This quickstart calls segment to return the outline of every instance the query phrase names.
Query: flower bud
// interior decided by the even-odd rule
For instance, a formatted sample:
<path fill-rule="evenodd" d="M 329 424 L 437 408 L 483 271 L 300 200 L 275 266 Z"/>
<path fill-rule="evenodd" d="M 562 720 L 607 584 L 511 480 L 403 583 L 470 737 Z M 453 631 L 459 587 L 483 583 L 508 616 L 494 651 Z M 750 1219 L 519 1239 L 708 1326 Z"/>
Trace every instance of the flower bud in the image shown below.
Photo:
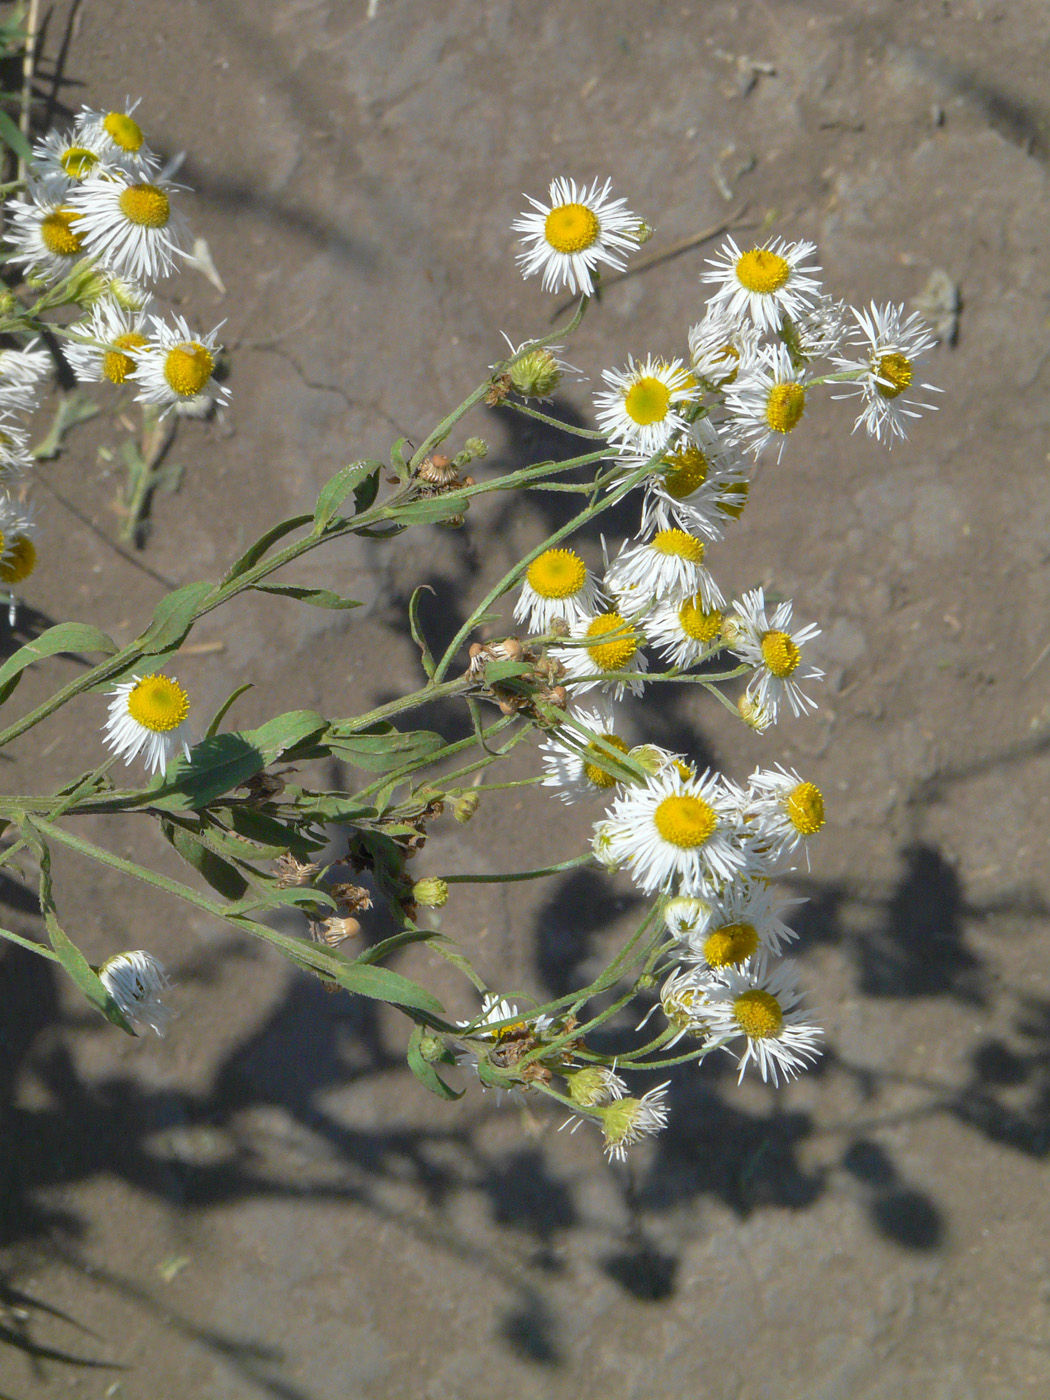
<path fill-rule="evenodd" d="M 414 883 L 412 890 L 412 898 L 419 905 L 428 908 L 441 908 L 447 903 L 449 891 L 447 882 L 437 877 L 425 877 Z"/>
<path fill-rule="evenodd" d="M 556 356 L 545 346 L 527 353 L 509 368 L 509 374 L 514 390 L 525 398 L 548 398 L 554 391 L 562 379 L 562 371 Z"/>
<path fill-rule="evenodd" d="M 601 1065 L 589 1065 L 582 1068 L 565 1072 L 569 1097 L 577 1104 L 583 1107 L 596 1107 L 621 1098 L 625 1090 L 625 1083 L 613 1070 Z"/>
<path fill-rule="evenodd" d="M 452 814 L 457 823 L 465 825 L 473 818 L 480 801 L 480 794 L 474 791 L 461 794 L 452 804 Z"/>

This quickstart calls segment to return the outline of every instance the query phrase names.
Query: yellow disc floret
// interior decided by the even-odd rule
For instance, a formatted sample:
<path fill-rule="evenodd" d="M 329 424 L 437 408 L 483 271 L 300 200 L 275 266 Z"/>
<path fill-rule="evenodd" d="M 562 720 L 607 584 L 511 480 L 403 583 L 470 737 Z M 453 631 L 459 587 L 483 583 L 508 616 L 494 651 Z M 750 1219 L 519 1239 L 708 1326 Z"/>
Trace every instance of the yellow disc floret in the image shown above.
<path fill-rule="evenodd" d="M 606 757 L 596 743 L 590 743 L 584 753 L 591 755 L 590 760 L 585 760 L 583 772 L 591 784 L 603 790 L 615 786 L 619 780 L 601 766 Z M 613 733 L 603 733 L 599 737 L 604 741 L 605 745 L 625 754 L 629 752 L 629 747 L 625 741 Z"/>
<path fill-rule="evenodd" d="M 667 842 L 682 849 L 693 849 L 704 845 L 716 830 L 718 823 L 717 815 L 711 806 L 700 797 L 684 794 L 665 797 L 656 808 L 653 820 L 659 834 Z"/>
<path fill-rule="evenodd" d="M 543 552 L 529 567 L 526 575 L 529 585 L 542 598 L 557 599 L 572 597 L 582 589 L 586 581 L 587 571 L 583 560 L 573 550 L 553 549 Z"/>
<path fill-rule="evenodd" d="M 558 252 L 564 254 L 579 253 L 591 247 L 598 240 L 601 230 L 600 222 L 594 212 L 583 203 L 574 202 L 554 207 L 545 219 L 545 235 L 547 243 Z"/>
<path fill-rule="evenodd" d="M 597 670 L 611 672 L 622 670 L 637 650 L 639 643 L 639 636 L 618 612 L 613 611 L 601 614 L 594 618 L 588 627 L 586 635 L 595 641 L 585 649 Z M 598 641 L 603 637 L 610 637 L 606 642 Z"/>
<path fill-rule="evenodd" d="M 717 509 L 724 514 L 736 519 L 740 518 L 749 499 L 750 483 L 744 480 L 729 483 L 724 487 L 720 498 L 717 503 Z"/>
<path fill-rule="evenodd" d="M 703 952 L 708 965 L 712 967 L 737 966 L 753 956 L 758 946 L 758 931 L 749 923 L 741 922 L 724 925 L 711 931 L 704 943 Z"/>
<path fill-rule="evenodd" d="M 186 693 L 175 680 L 160 674 L 150 674 L 140 679 L 128 694 L 127 701 L 128 712 L 132 719 L 141 726 L 154 732 L 165 732 L 175 729 L 185 720 L 188 713 L 189 703 Z"/>
<path fill-rule="evenodd" d="M 754 988 L 746 991 L 734 1000 L 734 1016 L 739 1026 L 750 1039 L 761 1039 L 778 1037 L 783 1027 L 783 1011 L 775 996 L 761 989 Z"/>
<path fill-rule="evenodd" d="M 718 361 L 726 363 L 728 372 L 717 381 L 718 386 L 724 388 L 731 385 L 735 382 L 739 371 L 740 351 L 734 345 L 727 344 L 713 357 Z"/>
<path fill-rule="evenodd" d="M 771 674 L 778 679 L 784 679 L 789 676 L 797 669 L 801 659 L 800 649 L 786 632 L 772 630 L 764 633 L 761 640 L 761 650 L 764 664 Z"/>
<path fill-rule="evenodd" d="M 40 237 L 47 251 L 54 255 L 65 257 L 73 257 L 81 251 L 84 237 L 73 230 L 73 223 L 81 217 L 74 211 L 65 207 L 60 207 L 48 212 L 40 222 Z"/>
<path fill-rule="evenodd" d="M 667 385 L 654 376 L 641 376 L 632 385 L 625 396 L 624 407 L 629 418 L 638 425 L 643 427 L 663 421 L 666 417 L 670 406 L 671 393 Z"/>
<path fill-rule="evenodd" d="M 881 356 L 875 369 L 877 379 L 876 388 L 881 397 L 888 399 L 895 399 L 911 385 L 913 374 L 912 362 L 901 353 L 891 353 Z"/>
<path fill-rule="evenodd" d="M 112 344 L 119 348 L 105 353 L 102 363 L 102 370 L 105 377 L 115 384 L 122 384 L 135 367 L 136 361 L 133 355 L 127 352 L 139 349 L 147 343 L 145 337 L 133 332 L 129 332 L 114 338 Z"/>
<path fill-rule="evenodd" d="M 166 193 L 157 186 L 149 183 L 131 184 L 120 194 L 118 202 L 121 211 L 129 223 L 151 229 L 158 229 L 166 226 L 170 218 L 170 202 Z"/>
<path fill-rule="evenodd" d="M 722 611 L 716 609 L 709 611 L 704 609 L 701 595 L 696 595 L 679 607 L 678 620 L 684 634 L 693 640 L 703 643 L 711 643 L 719 637 L 723 621 Z"/>
<path fill-rule="evenodd" d="M 16 535 L 11 540 L 0 545 L 3 555 L 0 559 L 0 582 L 9 585 L 23 581 L 33 573 L 37 560 L 37 551 L 31 539 L 23 535 Z"/>
<path fill-rule="evenodd" d="M 171 389 L 182 397 L 191 398 L 202 392 L 210 379 L 214 365 L 213 355 L 205 346 L 197 342 L 187 342 L 176 346 L 167 352 L 164 365 L 164 377 Z"/>
<path fill-rule="evenodd" d="M 706 480 L 709 468 L 709 462 L 703 451 L 694 445 L 691 445 L 668 454 L 664 459 L 663 485 L 668 494 L 676 500 L 682 500 L 693 494 Z"/>
<path fill-rule="evenodd" d="M 98 163 L 99 158 L 96 153 L 86 148 L 73 146 L 63 152 L 60 162 L 66 174 L 72 179 L 79 181 L 86 177 Z"/>
<path fill-rule="evenodd" d="M 130 152 L 137 152 L 143 144 L 143 133 L 138 124 L 128 115 L 116 112 L 109 112 L 103 121 L 103 127 L 110 138 L 120 149 Z"/>
<path fill-rule="evenodd" d="M 705 547 L 702 541 L 682 530 L 673 528 L 658 532 L 650 542 L 650 548 L 661 555 L 680 557 L 694 564 L 702 563 Z"/>
<path fill-rule="evenodd" d="M 794 788 L 787 797 L 786 808 L 789 820 L 795 829 L 803 836 L 813 835 L 825 825 L 825 813 L 823 796 L 819 788 L 811 782 L 803 782 Z"/>
<path fill-rule="evenodd" d="M 803 416 L 805 405 L 805 389 L 801 384 L 793 382 L 775 384 L 770 391 L 766 407 L 766 421 L 773 431 L 786 434 L 794 429 Z"/>
<path fill-rule="evenodd" d="M 782 257 L 767 249 L 754 248 L 742 255 L 737 261 L 735 270 L 738 282 L 749 291 L 765 294 L 776 292 L 786 284 L 791 274 L 790 264 Z"/>

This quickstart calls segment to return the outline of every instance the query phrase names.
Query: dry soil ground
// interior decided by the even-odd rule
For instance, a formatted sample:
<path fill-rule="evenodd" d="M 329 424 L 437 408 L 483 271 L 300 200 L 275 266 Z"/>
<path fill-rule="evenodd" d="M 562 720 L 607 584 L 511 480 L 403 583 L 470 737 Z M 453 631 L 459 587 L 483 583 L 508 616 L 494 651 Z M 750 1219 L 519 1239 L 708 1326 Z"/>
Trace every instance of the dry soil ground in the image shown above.
<path fill-rule="evenodd" d="M 1050 500 L 1048 496 L 1050 15 L 1043 0 L 769 0 L 765 3 L 511 3 L 507 0 L 359 0 L 86 0 L 47 7 L 39 116 L 142 96 L 142 124 L 165 152 L 185 151 L 192 215 L 227 283 L 224 297 L 194 274 L 170 284 L 177 309 L 209 326 L 225 317 L 233 404 L 220 422 L 180 429 L 181 493 L 157 500 L 149 544 L 132 557 L 114 551 L 114 420 L 90 423 L 38 474 L 46 549 L 11 646 L 52 619 L 85 619 L 130 638 L 168 585 L 217 575 L 237 547 L 279 516 L 310 507 L 318 486 L 342 463 L 422 435 L 500 353 L 502 329 L 517 340 L 547 326 L 553 300 L 515 275 L 508 223 L 553 174 L 609 175 L 670 246 L 734 212 L 818 244 L 829 288 L 853 301 L 914 299 L 940 268 L 962 289 L 958 339 L 931 358 L 941 403 L 892 454 L 851 434 L 847 405 L 806 419 L 779 467 L 767 466 L 719 565 L 727 589 L 766 581 L 824 626 L 819 656 L 829 675 L 818 717 L 757 739 L 691 699 L 645 709 L 646 733 L 710 756 L 736 778 L 775 758 L 798 765 L 828 793 L 830 822 L 802 891 L 803 977 L 829 1029 L 822 1068 L 777 1094 L 720 1066 L 675 1075 L 671 1129 L 625 1168 L 607 1167 L 591 1134 L 555 1135 L 549 1115 L 502 1110 L 476 1090 L 452 1107 L 433 1101 L 402 1068 L 406 1023 L 294 976 L 278 958 L 125 883 L 64 863 L 57 873 L 68 924 L 91 956 L 149 945 L 169 962 L 182 1014 L 166 1040 L 127 1040 L 90 1015 L 47 968 L 13 950 L 0 961 L 1 1393 L 15 1397 L 247 1400 L 692 1396 L 710 1400 L 1013 1400 L 1050 1394 L 1050 969 L 1047 956 L 1050 679 Z M 426 624 L 438 632 L 544 528 L 542 513 L 520 503 L 478 510 L 463 533 L 417 530 L 406 548 L 334 547 L 296 580 L 335 583 L 368 607 L 304 620 L 289 604 L 261 602 L 209 618 L 183 671 L 203 713 L 243 680 L 242 724 L 297 705 L 350 714 L 418 678 L 403 605 L 416 581 L 438 589 Z M 443 919 L 498 985 L 560 990 L 615 945 L 626 909 L 614 886 L 591 876 L 454 899 Z M 612 287 L 574 342 L 571 359 L 592 377 L 633 353 L 682 349 L 706 246 Z M 483 824 L 439 826 L 424 858 L 431 871 L 539 864 L 582 840 L 586 817 L 538 797 L 485 805 Z M 7 755 L 10 787 L 55 783 L 95 761 L 102 702 L 88 698 Z M 552 449 L 495 414 L 481 415 L 493 472 Z M 153 829 L 107 818 L 94 831 L 118 849 L 158 858 Z M 9 880 L 1 888 L 11 926 L 34 932 L 33 896 Z M 12 704 L 25 705 L 72 662 L 28 678 Z M 437 986 L 460 1015 L 472 1006 L 449 974 Z M 577 387 L 560 406 L 587 419 L 589 386 Z"/>

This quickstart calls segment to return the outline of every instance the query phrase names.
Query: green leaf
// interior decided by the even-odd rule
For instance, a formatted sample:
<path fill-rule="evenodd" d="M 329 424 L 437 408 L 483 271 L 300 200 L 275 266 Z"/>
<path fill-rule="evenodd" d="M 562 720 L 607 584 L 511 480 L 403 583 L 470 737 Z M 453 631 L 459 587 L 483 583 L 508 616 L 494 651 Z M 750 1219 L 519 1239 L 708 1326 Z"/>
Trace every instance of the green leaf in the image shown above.
<path fill-rule="evenodd" d="M 266 554 L 272 545 L 290 533 L 311 523 L 313 518 L 309 515 L 301 515 L 281 521 L 253 542 L 231 566 L 223 577 L 222 583 L 226 584 L 246 572 Z"/>
<path fill-rule="evenodd" d="M 442 1012 L 443 1006 L 432 994 L 409 979 L 388 969 L 355 962 L 337 964 L 333 971 L 333 976 L 340 986 L 353 993 L 400 1006 L 437 1014 Z"/>
<path fill-rule="evenodd" d="M 155 608 L 151 624 L 136 642 L 146 657 L 169 651 L 173 646 L 179 645 L 189 630 L 198 607 L 213 591 L 213 586 L 205 580 L 185 585 L 166 595 Z"/>
<path fill-rule="evenodd" d="M 279 758 L 291 756 L 309 740 L 313 740 L 328 728 L 328 721 L 319 713 L 309 710 L 295 710 L 278 715 L 256 729 L 244 732 L 244 737 L 264 754 L 264 765 L 268 765 Z"/>
<path fill-rule="evenodd" d="M 533 671 L 534 667 L 530 664 L 508 660 L 498 660 L 487 663 L 484 669 L 484 677 L 486 684 L 491 685 L 526 675 Z"/>
<path fill-rule="evenodd" d="M 252 687 L 252 683 L 245 683 L 234 690 L 231 694 L 222 704 L 209 725 L 205 733 L 205 737 L 211 737 L 218 732 L 219 726 L 232 706 L 239 697 Z"/>
<path fill-rule="evenodd" d="M 221 819 L 224 825 L 212 824 L 207 827 L 207 839 L 225 853 L 243 860 L 272 859 L 288 851 L 304 860 L 328 843 L 323 834 L 310 835 L 275 818 L 248 807 L 235 805 L 230 807 L 212 808 L 211 816 Z"/>
<path fill-rule="evenodd" d="M 438 1097 L 449 1101 L 461 1098 L 466 1090 L 456 1091 L 443 1081 L 438 1074 L 433 1063 L 423 1057 L 420 1046 L 424 1032 L 424 1028 L 417 1024 L 413 1028 L 407 1048 L 407 1062 L 412 1072 L 427 1089 Z"/>
<path fill-rule="evenodd" d="M 326 737 L 326 745 L 334 756 L 368 771 L 384 772 L 436 753 L 445 745 L 444 737 L 430 730 L 399 732 L 388 722 L 383 722 L 353 733 L 340 733 L 338 726 L 332 725 Z"/>
<path fill-rule="evenodd" d="M 143 805 L 163 811 L 197 811 L 232 789 L 246 782 L 269 761 L 261 751 L 246 735 L 231 731 L 204 739 L 192 747 L 189 757 L 179 757 L 143 791 Z"/>
<path fill-rule="evenodd" d="M 422 594 L 425 590 L 433 595 L 435 591 L 430 585 L 424 584 L 415 589 L 410 599 L 408 613 L 412 638 L 420 648 L 422 664 L 428 678 L 432 678 L 436 667 L 436 663 L 422 630 L 418 615 L 419 601 Z"/>
<path fill-rule="evenodd" d="M 6 112 L 0 109 L 0 139 L 13 150 L 20 160 L 31 166 L 33 160 L 32 151 L 22 132 Z"/>
<path fill-rule="evenodd" d="M 465 513 L 469 506 L 469 499 L 461 495 L 450 494 L 436 497 L 426 498 L 389 508 L 388 518 L 401 525 L 439 522 Z"/>
<path fill-rule="evenodd" d="M 212 888 L 229 900 L 240 900 L 248 890 L 248 882 L 237 869 L 205 846 L 194 832 L 168 818 L 163 818 L 160 824 L 164 836 L 183 859 L 193 867 Z"/>
<path fill-rule="evenodd" d="M 362 806 L 360 798 L 342 793 L 332 792 L 317 792 L 293 787 L 286 790 L 290 799 L 294 803 L 298 815 L 311 821 L 352 824 L 355 820 L 373 818 L 377 815 L 377 807 L 370 805 Z"/>
<path fill-rule="evenodd" d="M 354 608 L 362 606 L 361 602 L 345 598 L 330 590 L 293 586 L 252 585 L 252 590 L 289 598 L 323 608 L 336 610 Z"/>
<path fill-rule="evenodd" d="M 323 910 L 335 912 L 338 907 L 333 897 L 320 888 L 307 887 L 279 888 L 274 884 L 256 888 L 244 898 L 228 906 L 226 913 L 233 916 L 250 915 L 262 909 L 291 907 L 303 909 L 309 914 Z"/>
<path fill-rule="evenodd" d="M 384 464 L 374 460 L 361 460 L 342 468 L 328 481 L 319 494 L 314 515 L 314 534 L 322 534 L 348 495 L 353 491 L 355 498 L 355 513 L 360 513 L 371 505 L 378 491 L 379 474 Z"/>
<path fill-rule="evenodd" d="M 409 475 L 408 461 L 411 455 L 411 444 L 403 437 L 396 440 L 391 450 L 391 462 L 393 469 L 399 480 L 403 483 L 407 482 Z M 405 450 L 409 449 L 407 456 Z"/>
<path fill-rule="evenodd" d="M 32 663 L 44 658 L 64 653 L 101 652 L 106 655 L 114 655 L 118 649 L 116 643 L 105 633 L 90 625 L 78 623 L 61 623 L 49 629 L 14 653 L 0 668 L 0 703 L 4 702 L 12 693 L 21 679 L 22 672 Z"/>

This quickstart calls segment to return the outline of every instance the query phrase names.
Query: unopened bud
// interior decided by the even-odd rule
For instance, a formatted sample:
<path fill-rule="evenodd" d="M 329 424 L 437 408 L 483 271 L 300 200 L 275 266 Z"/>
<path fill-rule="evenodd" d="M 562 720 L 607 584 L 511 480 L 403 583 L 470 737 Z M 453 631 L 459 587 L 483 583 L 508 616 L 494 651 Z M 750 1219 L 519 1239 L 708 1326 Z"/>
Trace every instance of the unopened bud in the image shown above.
<path fill-rule="evenodd" d="M 465 825 L 472 819 L 478 807 L 480 800 L 480 794 L 475 791 L 469 791 L 458 797 L 452 804 L 452 814 L 457 823 Z"/>
<path fill-rule="evenodd" d="M 9 317 L 14 314 L 17 309 L 19 304 L 17 299 L 10 290 L 4 289 L 0 294 L 0 316 Z"/>
<path fill-rule="evenodd" d="M 479 460 L 483 459 L 487 456 L 489 449 L 488 443 L 483 439 L 479 437 L 469 437 L 464 444 L 464 452 L 469 453 L 472 460 L 476 459 Z"/>
<path fill-rule="evenodd" d="M 625 1086 L 624 1082 L 615 1072 L 602 1065 L 590 1065 L 565 1073 L 569 1096 L 573 1102 L 584 1107 L 600 1106 L 623 1096 Z"/>
<path fill-rule="evenodd" d="M 412 891 L 412 898 L 418 904 L 427 908 L 441 908 L 447 903 L 449 892 L 447 881 L 436 877 L 425 877 L 414 883 Z"/>
<path fill-rule="evenodd" d="M 640 220 L 634 232 L 634 235 L 640 246 L 651 239 L 655 232 L 654 228 L 645 222 Z"/>
<path fill-rule="evenodd" d="M 421 1058 L 429 1064 L 446 1058 L 446 1049 L 444 1041 L 438 1036 L 431 1034 L 423 1034 L 418 1043 L 418 1048 Z"/>
<path fill-rule="evenodd" d="M 550 396 L 561 382 L 562 372 L 556 357 L 546 346 L 526 353 L 508 370 L 514 390 L 524 397 L 544 399 Z"/>

